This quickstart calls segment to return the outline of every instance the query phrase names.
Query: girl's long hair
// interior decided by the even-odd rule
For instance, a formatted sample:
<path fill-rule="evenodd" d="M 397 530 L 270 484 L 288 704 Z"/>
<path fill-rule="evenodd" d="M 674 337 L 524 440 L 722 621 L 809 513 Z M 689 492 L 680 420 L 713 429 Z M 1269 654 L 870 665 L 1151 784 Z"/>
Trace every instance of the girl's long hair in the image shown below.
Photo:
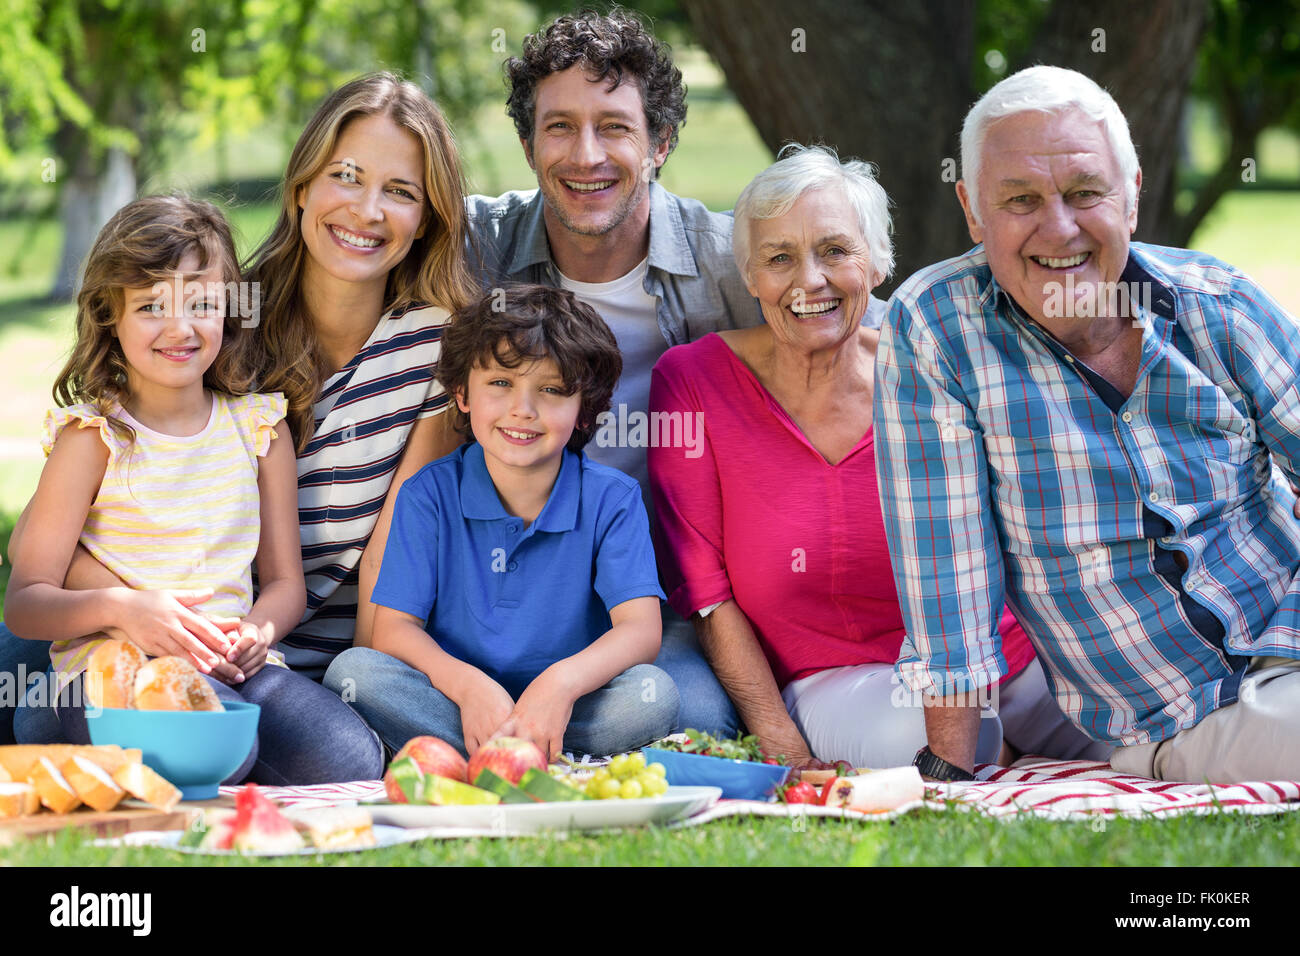
<path fill-rule="evenodd" d="M 422 236 L 415 239 L 406 258 L 389 273 L 383 310 L 433 303 L 454 311 L 466 305 L 478 292 L 465 259 L 467 224 L 464 202 L 465 185 L 454 137 L 438 106 L 417 86 L 391 73 L 374 73 L 353 80 L 330 95 L 311 118 L 293 149 L 281 188 L 280 212 L 270 235 L 250 257 L 245 279 L 260 284 L 261 318 L 255 340 L 260 390 L 284 392 L 288 403 L 288 421 L 300 454 L 314 433 L 314 404 L 326 372 L 301 286 L 304 263 L 308 253 L 302 237 L 298 196 L 328 163 L 344 125 L 356 118 L 381 114 L 415 135 L 423 146 L 427 225 Z"/>
<path fill-rule="evenodd" d="M 103 226 L 89 254 L 77 300 L 74 349 L 53 385 L 53 397 L 60 407 L 87 402 L 108 420 L 115 432 L 132 441 L 135 430 L 111 414 L 115 405 L 125 405 L 129 397 L 126 360 L 115 331 L 124 309 L 126 289 L 164 283 L 171 287 L 182 259 L 189 253 L 196 253 L 200 272 L 207 272 L 213 262 L 219 264 L 227 300 L 222 342 L 216 358 L 204 375 L 204 386 L 235 396 L 251 392 L 254 378 L 248 347 L 249 335 L 234 307 L 240 296 L 232 295 L 239 281 L 238 257 L 229 226 L 221 211 L 212 204 L 177 194 L 142 198 L 125 205 Z"/>

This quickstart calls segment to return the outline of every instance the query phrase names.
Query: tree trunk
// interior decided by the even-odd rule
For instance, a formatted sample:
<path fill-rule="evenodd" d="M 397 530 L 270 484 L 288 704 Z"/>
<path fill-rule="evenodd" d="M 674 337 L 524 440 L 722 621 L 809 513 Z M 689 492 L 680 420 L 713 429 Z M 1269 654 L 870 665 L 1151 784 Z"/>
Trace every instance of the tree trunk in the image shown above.
<path fill-rule="evenodd" d="M 798 10 L 766 0 L 681 0 L 698 36 L 723 69 L 731 89 L 773 152 L 789 141 L 835 146 L 843 158 L 858 157 L 878 164 L 881 183 L 893 201 L 896 259 L 894 280 L 879 291 L 887 294 L 893 284 L 923 265 L 959 253 L 970 245 L 954 190 L 960 121 L 972 99 L 970 82 L 974 32 L 973 4 L 960 0 L 920 3 L 865 3 L 849 7 L 837 0 L 807 0 Z"/>
<path fill-rule="evenodd" d="M 786 141 L 821 142 L 880 165 L 880 180 L 894 202 L 896 264 L 894 280 L 880 290 L 883 294 L 915 270 L 963 251 L 971 244 L 954 190 L 961 121 L 979 92 L 972 87 L 975 28 L 975 0 L 935 0 L 903 4 L 892 0 L 808 0 L 796 11 L 765 0 L 682 0 L 699 38 L 720 65 L 731 88 L 767 145 L 775 151 Z M 1127 0 L 1095 0 L 1087 4 L 1056 0 L 1045 16 L 1027 60 L 1076 68 L 1110 89 L 1129 119 L 1145 174 L 1138 236 L 1168 242 L 1175 233 L 1173 181 L 1178 125 L 1205 19 L 1204 3 L 1158 0 L 1136 5 Z"/>
<path fill-rule="evenodd" d="M 84 154 L 73 168 L 69 179 L 63 185 L 60 200 L 60 215 L 64 233 L 63 244 L 51 298 L 66 301 L 74 297 L 79 286 L 82 266 L 98 231 L 117 210 L 135 198 L 136 178 L 132 160 L 123 150 L 110 149 L 100 163 L 95 163 Z"/>

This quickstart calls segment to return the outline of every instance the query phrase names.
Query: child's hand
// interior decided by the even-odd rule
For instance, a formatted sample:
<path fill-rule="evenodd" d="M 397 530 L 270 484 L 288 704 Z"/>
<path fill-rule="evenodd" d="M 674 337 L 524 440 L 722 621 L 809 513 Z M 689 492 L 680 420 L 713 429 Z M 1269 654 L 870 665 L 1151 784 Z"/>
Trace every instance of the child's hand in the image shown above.
<path fill-rule="evenodd" d="M 563 737 L 571 717 L 574 700 L 555 669 L 549 667 L 527 687 L 505 721 L 493 736 L 514 736 L 530 740 L 538 746 L 549 760 L 562 752 Z"/>
<path fill-rule="evenodd" d="M 499 729 L 511 714 L 514 702 L 504 688 L 485 674 L 481 674 L 481 680 L 476 682 L 473 691 L 462 701 L 458 702 L 460 707 L 463 738 L 467 754 L 472 758 L 482 744 L 499 733 Z"/>
<path fill-rule="evenodd" d="M 268 652 L 271 646 L 271 638 L 269 633 L 261 627 L 248 621 L 236 618 L 210 618 L 212 622 L 226 633 L 234 642 L 231 648 L 226 655 L 226 660 L 235 666 L 241 672 L 235 680 L 226 683 L 239 683 L 252 677 L 265 666 Z"/>
<path fill-rule="evenodd" d="M 191 608 L 211 598 L 213 591 L 209 589 L 183 590 L 134 590 L 123 588 L 120 593 L 126 611 L 114 627 L 149 656 L 178 656 L 192 661 L 200 671 L 227 682 L 233 682 L 239 675 L 239 669 L 224 658 L 234 644 L 221 630 L 203 615 Z"/>

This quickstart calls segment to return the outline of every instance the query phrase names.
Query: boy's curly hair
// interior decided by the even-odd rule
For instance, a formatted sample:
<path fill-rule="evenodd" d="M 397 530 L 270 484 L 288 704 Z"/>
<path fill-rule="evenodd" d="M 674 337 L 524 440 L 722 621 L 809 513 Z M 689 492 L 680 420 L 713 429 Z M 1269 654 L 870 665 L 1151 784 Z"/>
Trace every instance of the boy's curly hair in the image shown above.
<path fill-rule="evenodd" d="M 581 394 L 581 411 L 567 447 L 577 453 L 595 436 L 598 416 L 607 411 L 623 365 L 616 338 L 598 313 L 567 290 L 538 285 L 513 284 L 491 289 L 477 301 L 456 312 L 443 334 L 436 378 L 452 398 L 449 412 L 459 433 L 473 441 L 468 415 L 460 410 L 454 398 L 467 392 L 471 369 L 486 367 L 493 359 L 504 368 L 515 369 L 541 359 L 553 358 L 569 394 Z"/>
<path fill-rule="evenodd" d="M 628 76 L 638 82 L 652 144 L 658 146 L 667 138 L 670 154 L 677 144 L 679 130 L 686 120 L 685 89 L 680 71 L 672 64 L 670 47 L 656 39 L 635 14 L 616 6 L 606 16 L 589 9 L 559 17 L 545 29 L 525 37 L 521 56 L 508 59 L 504 65 L 510 88 L 507 110 L 520 137 L 531 144 L 534 134 L 537 84 L 541 79 L 581 62 L 584 70 L 601 81 L 611 77 L 615 88 Z"/>

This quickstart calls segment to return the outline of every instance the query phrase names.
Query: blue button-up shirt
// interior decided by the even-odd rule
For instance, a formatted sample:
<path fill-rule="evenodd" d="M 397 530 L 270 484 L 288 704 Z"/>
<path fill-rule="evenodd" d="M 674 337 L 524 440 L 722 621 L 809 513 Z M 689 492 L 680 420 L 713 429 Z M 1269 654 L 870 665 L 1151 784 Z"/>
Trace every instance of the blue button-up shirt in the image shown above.
<path fill-rule="evenodd" d="M 506 512 L 486 467 L 482 447 L 474 442 L 424 467 L 402 485 L 372 602 L 427 620 L 433 637 L 445 652 L 486 672 L 516 699 L 538 674 L 555 662 L 578 653 L 611 628 L 610 609 L 630 599 L 650 596 L 662 599 L 646 512 L 635 480 L 567 449 L 549 499 L 531 526 Z"/>
<path fill-rule="evenodd" d="M 895 294 L 878 349 L 875 415 L 881 499 L 908 636 L 900 654 L 899 673 L 911 688 L 953 693 L 996 680 L 1006 669 L 996 622 L 1004 596 L 1034 642 L 1062 710 L 1095 739 L 1127 745 L 1165 739 L 1235 699 L 1244 659 L 1258 654 L 1300 658 L 1300 529 L 1292 513 L 1294 498 L 1276 464 L 1295 476 L 1300 456 L 1300 324 L 1247 277 L 1205 254 L 1133 243 L 1123 281 L 1132 283 L 1143 332 L 1138 380 L 1130 396 L 1109 396 L 1072 355 L 1022 312 L 993 279 L 982 247 L 913 275 Z M 1170 552 L 1180 553 L 1181 579 L 1167 572 Z"/>

